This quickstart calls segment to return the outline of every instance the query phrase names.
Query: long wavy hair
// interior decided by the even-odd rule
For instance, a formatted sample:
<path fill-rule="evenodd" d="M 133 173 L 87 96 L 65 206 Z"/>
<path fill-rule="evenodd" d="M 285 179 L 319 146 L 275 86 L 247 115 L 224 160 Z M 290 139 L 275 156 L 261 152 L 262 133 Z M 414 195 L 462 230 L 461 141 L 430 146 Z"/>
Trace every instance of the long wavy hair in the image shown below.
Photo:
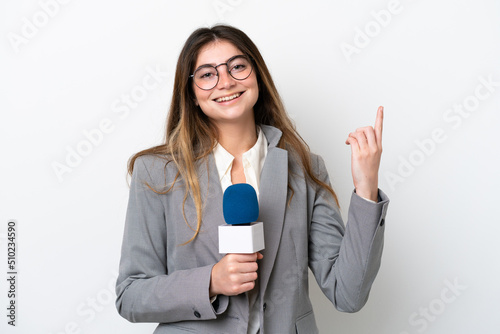
<path fill-rule="evenodd" d="M 202 221 L 202 202 L 196 166 L 198 162 L 205 160 L 215 147 L 217 140 L 217 130 L 209 119 L 195 103 L 195 96 L 192 82 L 188 76 L 193 73 L 200 49 L 206 45 L 218 41 L 225 41 L 230 42 L 253 61 L 259 89 L 258 99 L 253 109 L 256 124 L 272 125 L 282 131 L 282 136 L 277 147 L 293 152 L 300 160 L 304 174 L 317 184 L 330 192 L 339 207 L 338 198 L 331 186 L 321 181 L 314 175 L 311 163 L 309 147 L 296 130 L 294 125 L 288 116 L 268 69 L 257 47 L 244 32 L 231 26 L 225 25 L 217 25 L 210 28 L 199 28 L 192 33 L 187 40 L 179 56 L 176 68 L 173 93 L 166 126 L 165 138 L 162 144 L 139 152 L 132 156 L 128 163 L 128 172 L 132 176 L 135 159 L 144 155 L 155 155 L 167 159 L 166 164 L 174 162 L 178 171 L 174 181 L 170 187 L 165 186 L 161 191 L 154 188 L 148 184 L 149 188 L 156 193 L 164 194 L 170 191 L 179 177 L 184 180 L 185 188 L 184 202 L 182 208 L 186 224 L 193 230 L 194 236 L 183 244 L 193 241 L 200 232 Z M 184 207 L 189 193 L 191 195 L 196 207 L 197 219 L 196 229 L 192 228 L 186 218 Z"/>

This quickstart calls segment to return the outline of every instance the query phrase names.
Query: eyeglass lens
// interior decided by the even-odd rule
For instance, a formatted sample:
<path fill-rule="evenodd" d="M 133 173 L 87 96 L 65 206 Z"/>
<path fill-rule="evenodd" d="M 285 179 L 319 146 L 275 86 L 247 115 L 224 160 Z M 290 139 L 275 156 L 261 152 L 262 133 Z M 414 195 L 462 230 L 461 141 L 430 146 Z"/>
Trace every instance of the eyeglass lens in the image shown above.
<path fill-rule="evenodd" d="M 196 70 L 193 76 L 194 81 L 197 86 L 202 89 L 207 90 L 214 88 L 218 82 L 218 70 L 216 67 L 209 65 L 204 65 Z M 242 56 L 238 56 L 231 59 L 227 64 L 227 70 L 232 77 L 237 80 L 244 80 L 251 74 L 252 68 L 250 61 L 246 57 Z"/>

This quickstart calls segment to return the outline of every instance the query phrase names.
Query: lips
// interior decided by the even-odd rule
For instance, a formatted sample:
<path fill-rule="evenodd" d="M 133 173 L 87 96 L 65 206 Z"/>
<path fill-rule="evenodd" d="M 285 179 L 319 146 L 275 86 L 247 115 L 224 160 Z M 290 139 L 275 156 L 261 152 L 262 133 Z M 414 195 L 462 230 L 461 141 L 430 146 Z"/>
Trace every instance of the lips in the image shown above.
<path fill-rule="evenodd" d="M 214 99 L 214 101 L 219 103 L 224 102 L 230 101 L 235 99 L 239 97 L 243 94 L 243 92 L 239 92 L 237 93 L 233 93 L 235 94 L 228 95 Z"/>

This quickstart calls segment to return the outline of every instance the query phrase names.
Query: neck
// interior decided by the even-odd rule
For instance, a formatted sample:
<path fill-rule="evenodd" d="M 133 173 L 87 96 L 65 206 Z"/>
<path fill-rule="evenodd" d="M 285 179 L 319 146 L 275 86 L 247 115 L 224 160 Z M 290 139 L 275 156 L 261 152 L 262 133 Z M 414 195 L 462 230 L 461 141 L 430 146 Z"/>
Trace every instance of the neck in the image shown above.
<path fill-rule="evenodd" d="M 244 125 L 238 124 L 226 124 L 218 126 L 219 144 L 227 151 L 236 158 L 241 156 L 255 145 L 257 138 L 256 126 L 254 122 Z"/>

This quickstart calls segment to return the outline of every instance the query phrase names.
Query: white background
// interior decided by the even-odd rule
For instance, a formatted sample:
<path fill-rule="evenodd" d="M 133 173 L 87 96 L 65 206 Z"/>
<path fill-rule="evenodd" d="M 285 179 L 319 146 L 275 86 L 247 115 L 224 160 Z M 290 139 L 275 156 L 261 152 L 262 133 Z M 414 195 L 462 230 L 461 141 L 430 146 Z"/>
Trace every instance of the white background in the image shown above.
<path fill-rule="evenodd" d="M 311 149 L 325 158 L 335 190 L 339 196 L 345 218 L 353 185 L 350 173 L 350 147 L 344 143 L 348 133 L 362 126 L 373 125 L 378 105 L 385 106 L 384 150 L 380 172 L 380 186 L 391 198 L 386 224 L 386 236 L 382 266 L 365 309 L 353 315 L 336 312 L 311 278 L 310 291 L 321 333 L 379 333 L 400 334 L 429 333 L 500 333 L 499 230 L 500 153 L 498 135 L 500 95 L 500 2 L 491 0 L 401 0 L 391 7 L 390 1 L 265 1 L 235 0 L 197 1 L 72 1 L 53 7 L 41 6 L 54 1 L 3 0 L 0 4 L 0 137 L 1 153 L 0 176 L 0 267 L 6 276 L 6 228 L 8 219 L 18 219 L 18 277 L 17 327 L 7 326 L 7 283 L 3 277 L 0 282 L 0 333 L 152 333 L 154 324 L 130 324 L 116 313 L 114 302 L 114 283 L 117 273 L 128 192 L 125 163 L 133 153 L 161 142 L 177 58 L 184 41 L 195 28 L 220 22 L 230 23 L 245 31 L 260 48 L 289 112 Z M 88 152 L 58 179 L 53 164 L 67 165 L 68 152 L 79 148 Z M 85 133 L 97 129 L 102 121 L 108 122 L 108 132 L 95 139 L 95 145 L 85 147 Z M 141 88 L 143 80 L 155 69 L 161 72 L 155 89 L 147 91 Z M 141 100 L 132 108 L 126 106 L 121 97 L 133 94 Z M 375 13 L 392 8 L 391 18 L 378 23 Z M 466 104 L 471 111 L 461 116 L 449 108 Z M 349 56 L 341 50 L 349 45 L 357 51 Z M 438 142 L 430 143 L 433 133 L 439 133 Z M 481 79 L 495 83 L 485 87 Z"/>

